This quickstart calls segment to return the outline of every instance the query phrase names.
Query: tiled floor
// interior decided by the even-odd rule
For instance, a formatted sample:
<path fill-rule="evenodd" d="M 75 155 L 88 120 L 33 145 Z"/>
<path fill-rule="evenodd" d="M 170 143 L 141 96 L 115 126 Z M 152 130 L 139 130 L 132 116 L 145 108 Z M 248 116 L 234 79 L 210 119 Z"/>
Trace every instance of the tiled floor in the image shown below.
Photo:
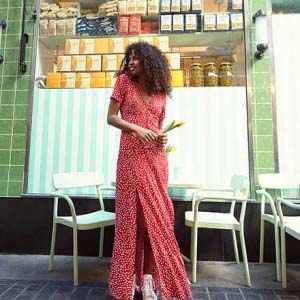
<path fill-rule="evenodd" d="M 14 299 L 23 300 L 27 299 L 46 300 L 65 300 L 69 299 L 84 300 L 111 300 L 107 293 L 107 286 L 110 264 L 110 260 L 106 258 L 101 260 L 89 257 L 79 257 L 79 287 L 74 289 L 72 279 L 72 257 L 62 256 L 57 256 L 55 260 L 53 273 L 48 271 L 48 256 L 38 255 L 0 255 L 0 299 Z M 300 300 L 300 265 L 288 265 L 288 290 L 283 290 L 280 283 L 275 280 L 275 264 L 265 264 L 261 265 L 256 263 L 250 263 L 250 272 L 252 284 L 251 288 L 246 287 L 242 263 L 238 265 L 234 263 L 214 262 L 199 262 L 197 272 L 197 283 L 192 285 L 193 299 L 210 300 Z M 187 272 L 190 277 L 190 265 L 187 265 Z M 138 296 L 136 300 L 142 300 Z"/>

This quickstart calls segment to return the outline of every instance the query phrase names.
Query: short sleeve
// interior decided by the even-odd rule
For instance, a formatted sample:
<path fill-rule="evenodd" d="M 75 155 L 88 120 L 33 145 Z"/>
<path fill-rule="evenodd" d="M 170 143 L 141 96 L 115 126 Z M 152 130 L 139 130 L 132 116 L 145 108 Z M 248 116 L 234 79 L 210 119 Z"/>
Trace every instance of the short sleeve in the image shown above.
<path fill-rule="evenodd" d="M 127 78 L 125 74 L 120 74 L 122 75 L 119 75 L 114 86 L 113 92 L 111 96 L 111 98 L 112 98 L 117 101 L 121 103 L 124 99 L 126 94 L 126 90 L 127 84 L 126 85 L 127 79 Z"/>

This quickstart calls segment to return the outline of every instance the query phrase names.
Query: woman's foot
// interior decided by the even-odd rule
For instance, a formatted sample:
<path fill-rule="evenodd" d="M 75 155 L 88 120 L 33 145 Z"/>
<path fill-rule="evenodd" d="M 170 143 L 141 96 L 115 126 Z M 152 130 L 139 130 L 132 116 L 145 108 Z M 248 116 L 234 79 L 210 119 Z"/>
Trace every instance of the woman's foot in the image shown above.
<path fill-rule="evenodd" d="M 136 280 L 136 276 L 134 273 L 133 279 L 132 294 L 132 299 L 134 299 L 135 293 L 136 292 L 138 292 L 138 294 L 141 290 L 141 288 L 137 285 Z"/>
<path fill-rule="evenodd" d="M 154 282 L 152 276 L 153 275 L 148 274 L 144 274 L 143 281 L 143 285 L 141 289 L 142 290 L 143 300 L 157 300 L 157 297 L 154 291 Z"/>

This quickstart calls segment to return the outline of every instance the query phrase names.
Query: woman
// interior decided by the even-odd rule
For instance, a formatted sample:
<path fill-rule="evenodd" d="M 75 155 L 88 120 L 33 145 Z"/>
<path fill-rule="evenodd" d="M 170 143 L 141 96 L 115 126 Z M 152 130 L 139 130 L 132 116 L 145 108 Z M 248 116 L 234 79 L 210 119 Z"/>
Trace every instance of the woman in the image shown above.
<path fill-rule="evenodd" d="M 112 94 L 107 117 L 108 123 L 122 130 L 117 168 L 116 217 L 115 235 L 109 286 L 110 295 L 119 300 L 132 300 L 135 292 L 141 287 L 144 300 L 152 300 L 157 299 L 156 295 L 157 287 L 161 287 L 162 299 L 191 299 L 191 293 L 180 251 L 174 235 L 174 213 L 172 203 L 167 193 L 168 167 L 164 146 L 167 141 L 167 136 L 161 133 L 165 113 L 166 97 L 171 92 L 169 67 L 166 58 L 159 49 L 146 43 L 142 42 L 130 44 L 126 50 L 121 70 L 117 73 L 117 80 Z M 120 110 L 121 117 L 117 116 Z"/>

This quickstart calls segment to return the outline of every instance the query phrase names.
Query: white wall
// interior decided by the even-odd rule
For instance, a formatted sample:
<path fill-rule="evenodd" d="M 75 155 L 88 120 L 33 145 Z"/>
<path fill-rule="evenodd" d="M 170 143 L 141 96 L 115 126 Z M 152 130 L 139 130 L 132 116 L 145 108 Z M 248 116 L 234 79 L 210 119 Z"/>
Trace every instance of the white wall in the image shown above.
<path fill-rule="evenodd" d="M 277 110 L 278 149 L 279 153 L 279 171 L 284 172 L 293 173 L 300 172 L 300 56 L 300 36 L 298 30 L 300 23 L 300 14 L 286 14 L 282 15 L 272 15 L 274 49 L 275 71 L 276 104 Z"/>

